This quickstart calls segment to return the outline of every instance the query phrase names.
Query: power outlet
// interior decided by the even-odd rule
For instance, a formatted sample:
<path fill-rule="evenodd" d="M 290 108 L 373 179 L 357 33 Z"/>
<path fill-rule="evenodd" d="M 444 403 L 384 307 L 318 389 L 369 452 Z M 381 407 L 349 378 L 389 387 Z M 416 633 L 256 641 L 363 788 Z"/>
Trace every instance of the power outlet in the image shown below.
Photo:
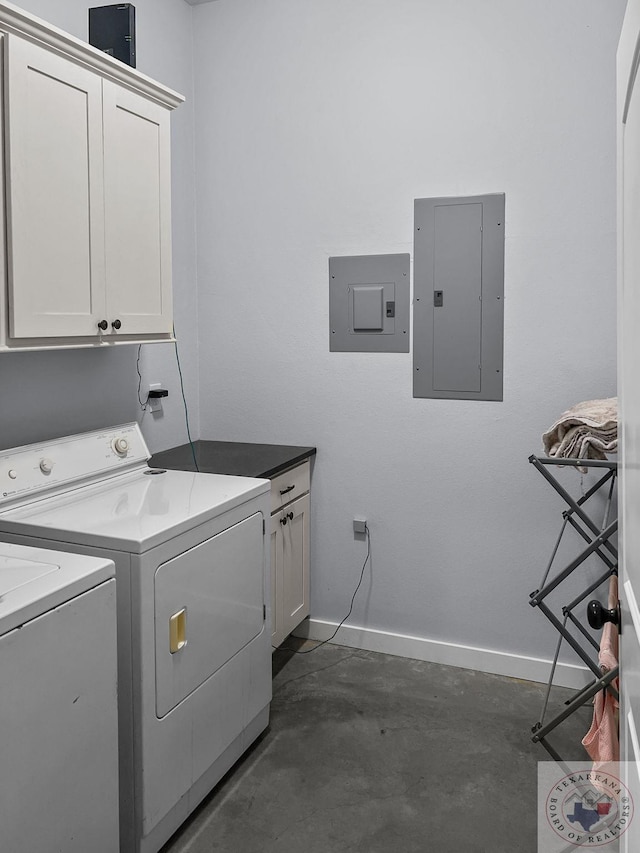
<path fill-rule="evenodd" d="M 353 522 L 353 529 L 354 535 L 362 535 L 366 534 L 367 526 L 367 522 L 366 518 L 360 517 L 354 517 Z"/>
<path fill-rule="evenodd" d="M 156 398 L 147 396 L 147 404 L 149 411 L 154 412 L 158 412 L 162 411 L 162 398 Z M 152 391 L 161 389 L 163 384 L 158 382 L 156 383 L 152 383 L 148 385 L 148 394 Z"/>

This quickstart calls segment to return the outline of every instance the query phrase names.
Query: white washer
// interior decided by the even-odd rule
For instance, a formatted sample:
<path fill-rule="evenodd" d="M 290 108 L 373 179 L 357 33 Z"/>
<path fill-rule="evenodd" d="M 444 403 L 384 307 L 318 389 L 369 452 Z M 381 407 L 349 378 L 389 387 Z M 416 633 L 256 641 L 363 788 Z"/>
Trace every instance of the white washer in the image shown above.
<path fill-rule="evenodd" d="M 155 853 L 268 724 L 271 684 L 269 581 L 269 480 L 177 471 L 156 473 L 146 465 L 149 454 L 137 424 L 126 425 L 0 452 L 0 537 L 9 541 L 104 556 L 115 562 L 117 591 L 121 853 Z"/>
<path fill-rule="evenodd" d="M 45 853 L 49 851 L 119 853 L 118 803 L 118 748 L 116 656 L 116 595 L 113 563 L 108 560 L 0 543 L 0 791 L 0 848 L 15 853 Z"/>

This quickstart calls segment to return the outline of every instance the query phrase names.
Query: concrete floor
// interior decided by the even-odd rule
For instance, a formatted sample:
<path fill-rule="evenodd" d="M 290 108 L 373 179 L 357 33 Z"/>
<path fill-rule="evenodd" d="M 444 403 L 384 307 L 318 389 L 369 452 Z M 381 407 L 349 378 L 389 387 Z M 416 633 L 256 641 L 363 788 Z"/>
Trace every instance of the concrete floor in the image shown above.
<path fill-rule="evenodd" d="M 537 762 L 550 759 L 543 747 L 530 741 L 530 726 L 540 717 L 544 685 L 327 644 L 307 656 L 276 651 L 270 727 L 168 843 L 161 853 L 392 853 L 537 853 Z M 589 726 L 591 712 L 586 706 L 558 727 L 549 739 L 566 760 L 586 760 L 580 741 Z M 570 691 L 553 690 L 547 721 L 557 713 Z M 314 644 L 288 640 L 303 650 Z"/>

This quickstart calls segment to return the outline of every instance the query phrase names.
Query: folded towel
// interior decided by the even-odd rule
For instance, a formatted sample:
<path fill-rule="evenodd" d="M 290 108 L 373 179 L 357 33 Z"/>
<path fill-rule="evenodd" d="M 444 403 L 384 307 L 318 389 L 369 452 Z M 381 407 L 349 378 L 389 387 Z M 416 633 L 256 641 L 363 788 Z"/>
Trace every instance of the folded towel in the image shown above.
<path fill-rule="evenodd" d="M 617 452 L 617 397 L 581 402 L 563 413 L 559 418 L 542 437 L 544 452 L 548 456 L 605 460 L 607 454 Z"/>

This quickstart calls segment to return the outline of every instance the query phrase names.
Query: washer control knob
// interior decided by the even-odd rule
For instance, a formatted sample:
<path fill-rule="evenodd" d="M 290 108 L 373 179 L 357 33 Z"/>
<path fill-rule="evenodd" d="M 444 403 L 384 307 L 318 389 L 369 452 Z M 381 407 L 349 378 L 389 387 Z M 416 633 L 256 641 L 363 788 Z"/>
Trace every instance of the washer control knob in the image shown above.
<path fill-rule="evenodd" d="M 12 469 L 8 471 L 8 475 L 11 480 L 12 478 L 12 480 L 17 478 L 17 472 L 14 470 Z"/>
<path fill-rule="evenodd" d="M 40 460 L 39 467 L 42 473 L 47 475 L 50 474 L 53 468 L 54 464 L 52 460 L 48 458 L 44 458 Z"/>
<path fill-rule="evenodd" d="M 126 456 L 129 448 L 129 444 L 127 439 L 123 437 L 120 437 L 113 440 L 112 445 L 114 451 L 120 456 Z"/>

